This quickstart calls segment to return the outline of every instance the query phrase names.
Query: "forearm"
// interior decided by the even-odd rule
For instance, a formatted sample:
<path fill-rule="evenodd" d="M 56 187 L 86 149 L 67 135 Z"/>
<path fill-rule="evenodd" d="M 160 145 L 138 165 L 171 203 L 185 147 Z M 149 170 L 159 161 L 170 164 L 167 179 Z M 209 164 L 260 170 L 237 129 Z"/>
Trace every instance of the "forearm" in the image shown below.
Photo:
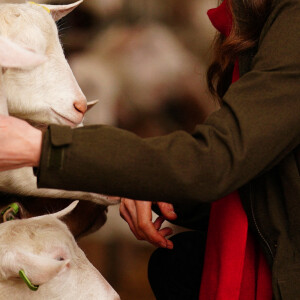
<path fill-rule="evenodd" d="M 176 201 L 180 202 L 184 199 L 199 198 L 199 179 L 196 173 L 200 172 L 194 157 L 202 158 L 198 153 L 199 142 L 190 135 L 184 132 L 177 132 L 168 136 L 148 139 L 143 139 L 129 132 L 107 126 L 96 126 L 81 128 L 73 130 L 65 128 L 65 133 L 61 134 L 62 141 L 60 144 L 58 136 L 61 128 L 55 126 L 51 126 L 44 139 L 43 153 L 38 178 L 39 187 L 57 188 L 74 190 L 74 189 L 138 199 L 154 201 Z M 186 148 L 191 153 L 195 153 L 190 155 L 186 152 Z M 67 142 L 62 138 L 67 136 Z M 211 188 L 202 186 L 207 190 Z"/>

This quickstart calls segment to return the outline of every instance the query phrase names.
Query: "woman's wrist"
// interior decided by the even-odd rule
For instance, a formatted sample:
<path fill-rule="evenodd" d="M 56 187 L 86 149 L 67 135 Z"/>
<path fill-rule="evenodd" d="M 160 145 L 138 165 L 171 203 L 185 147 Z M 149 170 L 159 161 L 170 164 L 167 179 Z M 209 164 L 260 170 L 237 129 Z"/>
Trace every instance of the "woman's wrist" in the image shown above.
<path fill-rule="evenodd" d="M 3 171 L 22 167 L 31 166 L 39 166 L 42 144 L 42 132 L 24 121 L 13 117 L 0 115 L 0 171 Z"/>
<path fill-rule="evenodd" d="M 30 166 L 37 167 L 39 166 L 41 156 L 42 142 L 43 136 L 42 131 L 32 127 L 32 136 L 30 141 L 31 143 L 31 147 L 32 151 L 30 154 L 29 160 Z"/>

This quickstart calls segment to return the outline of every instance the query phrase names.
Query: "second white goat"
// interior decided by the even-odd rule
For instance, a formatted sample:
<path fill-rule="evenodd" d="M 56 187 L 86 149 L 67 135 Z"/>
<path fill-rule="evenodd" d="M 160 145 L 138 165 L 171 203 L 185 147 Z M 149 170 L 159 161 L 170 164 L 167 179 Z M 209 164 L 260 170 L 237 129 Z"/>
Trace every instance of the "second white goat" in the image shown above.
<path fill-rule="evenodd" d="M 73 202 L 70 206 L 61 211 L 51 215 L 47 215 L 26 219 L 9 221 L 0 225 L 0 299 L 31 300 L 49 299 L 54 300 L 85 300 L 89 299 L 96 300 L 120 300 L 118 295 L 98 271 L 92 265 L 78 246 L 68 228 L 60 219 L 73 210 L 77 202 Z M 25 282 L 21 278 L 19 274 L 21 270 L 25 276 Z"/>

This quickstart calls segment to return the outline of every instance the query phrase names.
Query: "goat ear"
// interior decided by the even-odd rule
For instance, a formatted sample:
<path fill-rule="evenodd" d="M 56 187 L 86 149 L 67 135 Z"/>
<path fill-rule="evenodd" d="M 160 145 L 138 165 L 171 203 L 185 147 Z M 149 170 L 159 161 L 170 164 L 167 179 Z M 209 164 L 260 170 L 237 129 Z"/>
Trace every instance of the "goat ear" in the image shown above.
<path fill-rule="evenodd" d="M 24 270 L 25 274 L 33 285 L 41 285 L 49 281 L 59 274 L 63 270 L 69 267 L 70 261 L 68 260 L 61 261 L 24 251 L 18 250 L 19 251 L 10 250 L 5 253 L 2 258 L 1 263 L 1 268 L 0 273 L 4 279 L 15 278 L 19 276 L 19 271 Z"/>
<path fill-rule="evenodd" d="M 72 11 L 84 1 L 82 0 L 80 0 L 76 2 L 71 4 L 65 5 L 54 5 L 40 4 L 48 9 L 49 9 L 50 13 L 55 21 L 57 21 L 59 20 L 68 14 Z"/>
<path fill-rule="evenodd" d="M 46 61 L 46 57 L 28 50 L 14 43 L 8 39 L 0 36 L 0 66 L 6 68 L 27 68 L 34 67 L 43 63 Z"/>

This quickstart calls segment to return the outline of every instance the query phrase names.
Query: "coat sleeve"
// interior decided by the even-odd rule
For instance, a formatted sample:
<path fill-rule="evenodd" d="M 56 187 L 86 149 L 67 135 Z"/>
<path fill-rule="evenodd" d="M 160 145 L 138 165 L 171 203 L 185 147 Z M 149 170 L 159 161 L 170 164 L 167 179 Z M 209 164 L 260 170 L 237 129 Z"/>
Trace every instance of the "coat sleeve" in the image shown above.
<path fill-rule="evenodd" d="M 64 128 L 61 135 L 61 128 L 52 125 L 45 136 L 38 178 L 39 187 L 79 190 L 122 196 L 135 199 L 171 202 L 175 204 L 190 203 L 209 203 L 237 189 L 274 166 L 299 144 L 300 137 L 300 1 L 280 1 L 267 23 L 268 28 L 260 41 L 257 54 L 254 58 L 251 70 L 234 83 L 225 95 L 222 108 L 211 115 L 205 123 L 197 126 L 193 135 L 179 130 L 166 136 L 143 139 L 129 132 L 108 126 L 93 126 L 71 130 Z"/>

